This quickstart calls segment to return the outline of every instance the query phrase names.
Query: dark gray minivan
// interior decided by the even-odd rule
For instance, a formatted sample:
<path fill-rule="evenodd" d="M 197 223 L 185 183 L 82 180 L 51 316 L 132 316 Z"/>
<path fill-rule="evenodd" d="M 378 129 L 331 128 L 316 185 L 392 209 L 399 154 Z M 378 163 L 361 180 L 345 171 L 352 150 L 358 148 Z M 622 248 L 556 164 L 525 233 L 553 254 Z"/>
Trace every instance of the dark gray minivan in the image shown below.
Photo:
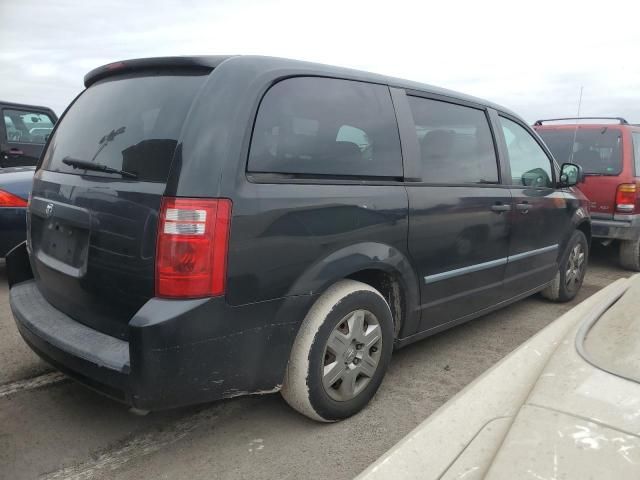
<path fill-rule="evenodd" d="M 14 249 L 7 258 L 11 308 L 24 340 L 47 361 L 92 388 L 142 410 L 154 410 L 253 393 L 281 392 L 290 405 L 311 418 L 329 422 L 347 417 L 364 408 L 379 386 L 395 349 L 540 291 L 553 300 L 565 301 L 575 297 L 585 273 L 591 230 L 587 201 L 573 186 L 582 178 L 580 168 L 568 163 L 558 170 L 549 151 L 522 119 L 500 106 L 438 88 L 372 74 L 285 59 L 237 56 L 161 58 L 117 62 L 94 70 L 85 77 L 85 88 L 55 127 L 36 173 L 29 208 L 27 242 Z"/>

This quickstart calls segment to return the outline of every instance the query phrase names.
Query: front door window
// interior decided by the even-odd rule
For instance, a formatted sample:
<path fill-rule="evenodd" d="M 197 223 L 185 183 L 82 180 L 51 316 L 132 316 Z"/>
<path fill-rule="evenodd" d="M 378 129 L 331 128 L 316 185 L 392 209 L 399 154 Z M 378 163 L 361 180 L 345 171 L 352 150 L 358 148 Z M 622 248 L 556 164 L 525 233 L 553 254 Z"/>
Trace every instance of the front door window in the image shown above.
<path fill-rule="evenodd" d="M 529 132 L 525 128 L 513 121 L 504 117 L 500 117 L 500 121 L 507 147 L 512 180 L 512 184 L 526 187 L 551 188 L 553 185 L 553 178 L 550 159 L 542 148 Z"/>

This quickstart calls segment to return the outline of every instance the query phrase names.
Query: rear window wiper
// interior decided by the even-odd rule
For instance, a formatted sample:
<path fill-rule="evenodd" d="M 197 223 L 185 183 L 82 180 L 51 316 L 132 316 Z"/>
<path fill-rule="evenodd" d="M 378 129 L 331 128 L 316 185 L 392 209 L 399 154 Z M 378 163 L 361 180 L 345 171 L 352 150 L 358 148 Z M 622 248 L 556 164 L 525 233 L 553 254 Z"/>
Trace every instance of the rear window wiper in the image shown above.
<path fill-rule="evenodd" d="M 138 175 L 134 173 L 119 169 L 110 167 L 102 164 L 73 158 L 69 157 L 66 157 L 61 161 L 65 164 L 73 167 L 74 169 L 79 168 L 87 170 L 99 171 L 107 173 L 119 174 L 124 177 L 137 179 Z"/>

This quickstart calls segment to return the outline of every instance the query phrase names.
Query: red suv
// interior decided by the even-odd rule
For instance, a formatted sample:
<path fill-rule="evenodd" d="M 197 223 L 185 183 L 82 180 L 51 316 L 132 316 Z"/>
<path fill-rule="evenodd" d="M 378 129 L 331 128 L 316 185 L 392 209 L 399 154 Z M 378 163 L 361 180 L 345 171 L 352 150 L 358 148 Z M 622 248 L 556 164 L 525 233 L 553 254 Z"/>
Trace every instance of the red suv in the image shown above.
<path fill-rule="evenodd" d="M 607 244 L 615 240 L 620 240 L 619 256 L 621 265 L 625 268 L 640 272 L 640 125 L 629 124 L 625 119 L 617 117 L 598 117 L 596 118 L 570 118 L 539 120 L 535 122 L 534 128 L 543 139 L 558 162 L 573 162 L 583 166 L 585 181 L 579 187 L 590 201 L 593 237 L 601 239 L 602 243 Z M 553 123 L 559 121 L 566 122 L 561 124 Z"/>

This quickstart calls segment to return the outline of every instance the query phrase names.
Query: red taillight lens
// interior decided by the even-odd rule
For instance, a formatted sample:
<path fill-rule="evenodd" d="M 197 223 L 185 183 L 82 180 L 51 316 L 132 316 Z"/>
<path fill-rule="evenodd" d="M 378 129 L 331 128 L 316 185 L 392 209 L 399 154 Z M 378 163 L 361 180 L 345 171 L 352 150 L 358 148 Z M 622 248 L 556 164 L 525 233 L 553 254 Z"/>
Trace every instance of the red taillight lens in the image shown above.
<path fill-rule="evenodd" d="M 0 207 L 15 207 L 13 208 L 22 207 L 27 207 L 27 201 L 24 199 L 18 196 L 0 189 Z"/>
<path fill-rule="evenodd" d="M 615 208 L 616 211 L 622 213 L 634 213 L 637 197 L 637 188 L 636 184 L 620 184 L 617 189 L 616 193 Z"/>
<path fill-rule="evenodd" d="M 162 199 L 158 229 L 158 236 L 156 258 L 156 296 L 171 298 L 194 298 L 224 295 L 226 285 L 226 266 L 232 201 L 224 199 L 167 198 Z"/>

